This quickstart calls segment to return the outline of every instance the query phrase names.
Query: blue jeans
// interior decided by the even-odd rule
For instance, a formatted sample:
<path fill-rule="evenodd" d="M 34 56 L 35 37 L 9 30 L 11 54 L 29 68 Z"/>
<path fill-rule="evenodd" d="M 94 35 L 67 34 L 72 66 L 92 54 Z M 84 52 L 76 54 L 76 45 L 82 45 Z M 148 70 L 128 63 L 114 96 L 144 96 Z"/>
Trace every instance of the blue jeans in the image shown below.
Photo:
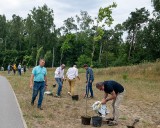
<path fill-rule="evenodd" d="M 87 98 L 90 90 L 91 96 L 92 98 L 93 96 L 93 91 L 92 86 L 92 82 L 88 82 L 88 84 L 86 86 L 86 94 Z"/>
<path fill-rule="evenodd" d="M 62 88 L 63 82 L 62 84 L 62 79 L 60 78 L 55 78 L 56 81 L 58 85 L 57 95 L 60 96 L 61 94 Z"/>
<path fill-rule="evenodd" d="M 20 76 L 21 74 L 21 69 L 18 69 L 18 72 Z"/>
<path fill-rule="evenodd" d="M 32 98 L 32 102 L 34 102 L 38 94 L 39 91 L 39 96 L 38 103 L 37 107 L 41 107 L 43 99 L 45 88 L 45 82 L 34 82 L 33 91 Z"/>

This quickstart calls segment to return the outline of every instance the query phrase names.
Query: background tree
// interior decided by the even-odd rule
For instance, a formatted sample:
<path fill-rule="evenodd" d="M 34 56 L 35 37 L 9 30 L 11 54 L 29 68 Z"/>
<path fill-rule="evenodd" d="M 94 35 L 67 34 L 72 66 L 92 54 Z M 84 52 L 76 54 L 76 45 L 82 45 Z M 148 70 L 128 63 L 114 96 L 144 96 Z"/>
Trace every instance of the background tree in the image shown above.
<path fill-rule="evenodd" d="M 144 9 L 146 8 L 140 8 L 142 9 L 137 9 L 135 10 L 137 11 L 133 12 L 130 13 L 131 17 L 130 17 L 124 22 L 124 26 L 127 31 L 128 31 L 127 42 L 129 46 L 128 55 L 128 60 L 130 60 L 131 56 L 131 54 L 135 52 L 136 44 L 136 40 L 137 32 L 141 29 L 142 25 L 145 25 L 143 24 L 148 22 L 149 13 L 148 10 Z"/>

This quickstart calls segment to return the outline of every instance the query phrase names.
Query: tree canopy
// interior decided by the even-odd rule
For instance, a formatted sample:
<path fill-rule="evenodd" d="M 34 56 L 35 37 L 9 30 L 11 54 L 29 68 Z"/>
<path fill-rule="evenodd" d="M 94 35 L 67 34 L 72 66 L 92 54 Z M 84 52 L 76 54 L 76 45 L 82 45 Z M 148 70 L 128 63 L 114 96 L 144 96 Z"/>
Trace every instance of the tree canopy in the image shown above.
<path fill-rule="evenodd" d="M 46 5 L 36 8 L 34 7 L 27 16 L 25 19 L 15 14 L 14 13 L 11 20 L 7 20 L 5 15 L 0 15 L 0 66 L 4 66 L 6 68 L 8 64 L 18 63 L 22 63 L 22 65 L 35 66 L 40 58 L 45 58 L 47 67 L 58 66 L 62 63 L 64 63 L 68 66 L 75 64 L 81 66 L 85 63 L 91 66 L 96 67 L 120 66 L 140 63 L 146 61 L 156 61 L 160 56 L 160 17 L 159 13 L 160 9 L 158 0 L 152 0 L 153 5 L 155 9 L 154 10 L 152 19 L 148 16 L 152 13 L 145 9 L 146 8 L 141 8 L 133 10 L 128 17 L 122 24 L 118 24 L 111 28 L 111 26 L 114 20 L 112 16 L 112 10 L 117 7 L 116 3 L 103 8 L 99 8 L 98 14 L 96 18 L 90 16 L 87 11 L 80 11 L 80 14 L 67 18 L 64 23 L 60 28 L 56 28 L 54 21 L 54 11 Z M 125 34 L 126 40 L 124 37 Z"/>

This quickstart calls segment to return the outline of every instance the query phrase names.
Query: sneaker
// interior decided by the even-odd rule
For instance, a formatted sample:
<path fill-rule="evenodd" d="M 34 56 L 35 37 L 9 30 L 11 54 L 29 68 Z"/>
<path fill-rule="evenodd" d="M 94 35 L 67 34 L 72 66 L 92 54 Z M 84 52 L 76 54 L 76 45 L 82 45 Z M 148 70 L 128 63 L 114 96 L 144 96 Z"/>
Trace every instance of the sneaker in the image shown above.
<path fill-rule="evenodd" d="M 84 98 L 83 96 L 84 99 L 89 97 L 85 94 Z"/>
<path fill-rule="evenodd" d="M 108 126 L 115 126 L 119 124 L 115 121 L 109 121 Z"/>
<path fill-rule="evenodd" d="M 88 98 L 92 98 L 91 99 L 95 97 L 91 96 Z"/>
<path fill-rule="evenodd" d="M 43 108 L 41 107 L 36 107 L 40 110 L 43 110 Z"/>
<path fill-rule="evenodd" d="M 34 101 L 31 101 L 31 106 L 35 105 L 34 104 Z"/>
<path fill-rule="evenodd" d="M 67 92 L 69 93 L 67 94 L 71 96 L 71 92 Z"/>
<path fill-rule="evenodd" d="M 60 94 L 59 96 L 57 93 L 55 97 L 60 98 Z"/>
<path fill-rule="evenodd" d="M 106 120 L 110 121 L 114 121 L 114 118 L 106 118 Z"/>

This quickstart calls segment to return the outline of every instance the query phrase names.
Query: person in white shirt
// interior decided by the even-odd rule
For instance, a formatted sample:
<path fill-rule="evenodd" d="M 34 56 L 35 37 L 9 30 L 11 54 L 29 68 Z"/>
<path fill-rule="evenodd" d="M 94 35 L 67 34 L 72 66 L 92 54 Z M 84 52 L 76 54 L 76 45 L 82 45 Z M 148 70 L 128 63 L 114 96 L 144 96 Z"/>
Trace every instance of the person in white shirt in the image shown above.
<path fill-rule="evenodd" d="M 21 77 L 21 64 L 19 62 L 18 68 L 18 72 Z"/>
<path fill-rule="evenodd" d="M 74 67 L 70 67 L 67 71 L 66 76 L 67 74 L 67 79 L 69 83 L 69 90 L 68 94 L 72 96 L 74 95 L 74 89 L 75 85 L 76 77 L 80 80 L 79 76 L 78 75 L 78 68 L 77 70 L 76 65 L 72 66 Z"/>
<path fill-rule="evenodd" d="M 64 78 L 64 72 L 65 64 L 60 65 L 62 66 L 56 68 L 55 73 L 55 79 L 58 85 L 58 87 L 56 97 L 60 97 L 62 89 L 63 82 Z"/>

